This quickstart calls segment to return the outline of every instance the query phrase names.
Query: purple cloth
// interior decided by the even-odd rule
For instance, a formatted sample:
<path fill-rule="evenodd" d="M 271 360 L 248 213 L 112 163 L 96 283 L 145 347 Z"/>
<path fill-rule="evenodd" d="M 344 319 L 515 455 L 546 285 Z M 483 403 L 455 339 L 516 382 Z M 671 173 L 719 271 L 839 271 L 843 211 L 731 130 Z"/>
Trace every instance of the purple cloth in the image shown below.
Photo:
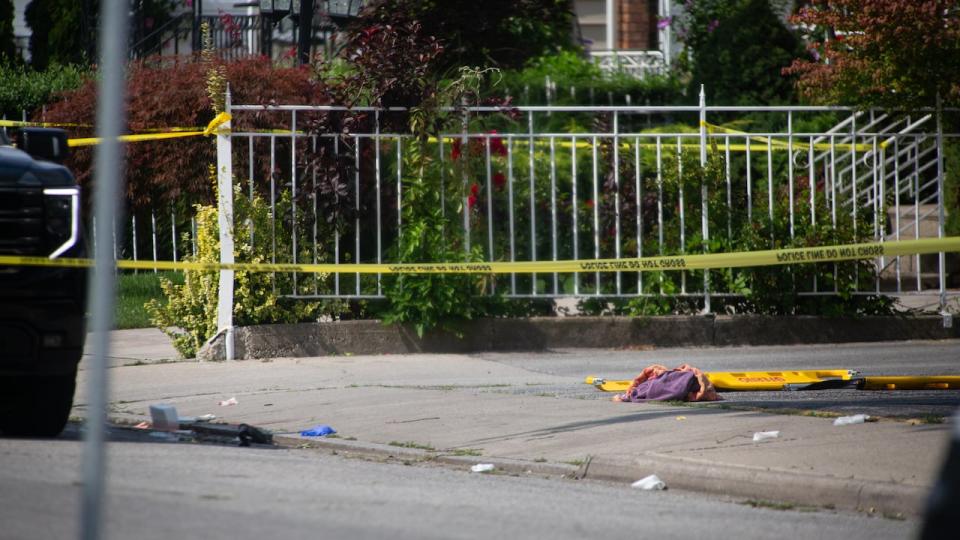
<path fill-rule="evenodd" d="M 639 402 L 646 401 L 681 400 L 686 401 L 689 393 L 699 391 L 700 386 L 694 373 L 689 371 L 677 371 L 673 370 L 664 373 L 658 377 L 644 381 L 631 391 L 620 396 L 621 401 Z"/>

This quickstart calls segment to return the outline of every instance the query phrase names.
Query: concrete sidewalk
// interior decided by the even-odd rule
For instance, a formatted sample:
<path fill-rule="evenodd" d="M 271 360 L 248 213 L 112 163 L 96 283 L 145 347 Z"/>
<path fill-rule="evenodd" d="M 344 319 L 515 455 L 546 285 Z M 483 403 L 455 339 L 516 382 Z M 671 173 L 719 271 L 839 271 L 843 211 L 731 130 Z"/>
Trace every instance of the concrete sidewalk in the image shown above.
<path fill-rule="evenodd" d="M 277 435 L 298 438 L 299 431 L 319 424 L 332 425 L 340 436 L 315 443 L 344 451 L 440 460 L 462 467 L 484 462 L 513 473 L 535 472 L 629 482 L 655 473 L 671 487 L 716 493 L 744 499 L 778 500 L 803 505 L 892 514 L 917 515 L 935 478 L 952 429 L 950 424 L 918 424 L 889 421 L 834 427 L 831 418 L 771 414 L 722 408 L 613 403 L 585 385 L 580 378 L 543 374 L 474 356 L 450 354 L 418 355 L 340 356 L 223 363 L 189 361 L 150 364 L 166 356 L 163 340 L 142 329 L 115 335 L 113 357 L 127 359 L 141 357 L 145 364 L 126 360 L 111 369 L 111 418 L 133 422 L 147 419 L 150 403 L 173 403 L 182 417 L 214 413 L 219 421 L 250 424 L 271 430 Z M 85 415 L 86 369 L 81 368 L 74 415 Z M 754 444 L 754 432 L 779 430 L 780 437 Z M 234 396 L 237 406 L 220 407 L 217 402 Z M 556 397 L 558 388 L 568 389 L 567 397 Z"/>

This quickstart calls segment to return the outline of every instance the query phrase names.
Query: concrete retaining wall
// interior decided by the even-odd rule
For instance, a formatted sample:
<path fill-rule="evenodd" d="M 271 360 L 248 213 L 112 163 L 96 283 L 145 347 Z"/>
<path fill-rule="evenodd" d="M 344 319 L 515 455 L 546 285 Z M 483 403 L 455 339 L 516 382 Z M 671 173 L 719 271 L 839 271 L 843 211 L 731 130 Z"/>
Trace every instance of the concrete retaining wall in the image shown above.
<path fill-rule="evenodd" d="M 462 338 L 443 332 L 428 333 L 421 340 L 412 328 L 394 325 L 388 326 L 374 320 L 252 326 L 235 328 L 235 358 L 240 359 L 319 356 L 349 354 L 453 353 L 492 351 L 533 351 L 564 348 L 692 347 L 834 343 L 945 339 L 960 338 L 960 323 L 946 329 L 940 316 L 839 318 L 747 316 L 664 316 L 660 317 L 573 317 L 476 320 L 462 325 Z M 222 334 L 210 340 L 197 354 L 200 360 L 224 360 L 224 338 Z"/>

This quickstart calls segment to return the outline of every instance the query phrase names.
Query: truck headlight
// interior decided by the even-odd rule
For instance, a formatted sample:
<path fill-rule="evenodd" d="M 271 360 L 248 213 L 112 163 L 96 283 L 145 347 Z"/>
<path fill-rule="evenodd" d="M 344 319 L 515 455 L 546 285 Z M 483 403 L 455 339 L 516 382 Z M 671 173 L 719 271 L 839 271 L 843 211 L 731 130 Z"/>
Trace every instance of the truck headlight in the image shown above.
<path fill-rule="evenodd" d="M 50 259 L 54 259 L 76 245 L 79 234 L 79 188 L 72 187 L 68 188 L 47 188 L 43 190 L 46 219 L 46 233 L 50 240 L 50 245 L 57 246 L 49 256 Z"/>

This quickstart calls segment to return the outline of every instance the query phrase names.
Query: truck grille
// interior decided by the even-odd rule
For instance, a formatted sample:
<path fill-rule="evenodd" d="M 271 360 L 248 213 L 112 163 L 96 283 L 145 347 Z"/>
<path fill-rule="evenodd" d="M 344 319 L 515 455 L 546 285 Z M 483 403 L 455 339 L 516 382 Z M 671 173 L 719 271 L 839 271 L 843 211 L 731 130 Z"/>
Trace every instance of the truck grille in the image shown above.
<path fill-rule="evenodd" d="M 0 187 L 0 254 L 7 255 L 41 256 L 46 255 L 44 243 L 44 198 L 42 188 Z"/>

